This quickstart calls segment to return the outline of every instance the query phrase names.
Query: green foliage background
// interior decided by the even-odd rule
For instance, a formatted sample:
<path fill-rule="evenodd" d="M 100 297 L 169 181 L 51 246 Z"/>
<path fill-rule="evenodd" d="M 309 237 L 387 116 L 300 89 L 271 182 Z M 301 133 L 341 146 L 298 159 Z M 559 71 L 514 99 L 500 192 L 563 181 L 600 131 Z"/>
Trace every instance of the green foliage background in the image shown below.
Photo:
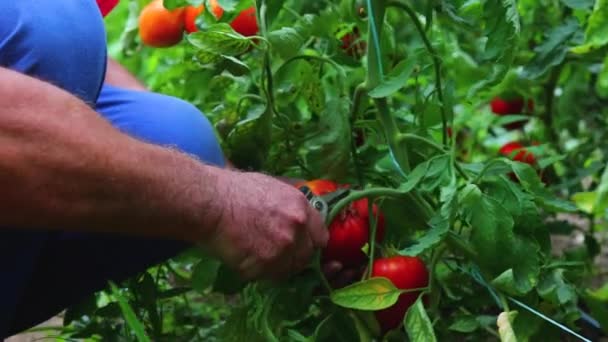
<path fill-rule="evenodd" d="M 431 268 L 430 305 L 415 304 L 404 319 L 406 328 L 384 337 L 389 340 L 555 340 L 570 335 L 563 327 L 594 336 L 608 330 L 607 290 L 598 281 L 597 259 L 602 245 L 598 238 L 606 228 L 608 182 L 606 125 L 608 116 L 608 0 L 476 0 L 374 1 L 373 9 L 380 9 L 379 2 L 392 5 L 384 19 L 371 16 L 365 0 L 320 1 L 272 0 L 257 3 L 258 15 L 267 22 L 257 41 L 239 36 L 227 24 L 239 10 L 251 5 L 251 1 L 221 0 L 227 14 L 219 23 L 208 15 L 198 22 L 202 30 L 185 38 L 177 47 L 156 50 L 141 45 L 137 36 L 137 17 L 147 0 L 126 0 L 106 19 L 110 54 L 128 68 L 152 90 L 189 100 L 211 119 L 229 158 L 240 167 L 304 179 L 327 178 L 375 190 L 387 218 L 388 240 L 377 249 L 422 257 Z M 378 332 L 370 310 L 386 307 L 396 296 L 371 294 L 369 281 L 333 294 L 319 294 L 320 280 L 313 268 L 283 284 L 243 283 L 222 265 L 196 251 L 189 251 L 69 310 L 63 335 L 94 340 L 315 341 L 369 341 Z M 522 119 L 517 115 L 499 117 L 491 113 L 489 103 L 496 96 L 512 96 L 516 94 L 535 101 L 534 113 L 523 131 L 507 131 L 502 125 Z M 588 221 L 589 227 L 583 231 L 584 245 L 554 255 L 550 235 L 569 235 L 582 229 L 562 220 L 565 214 Z M 499 146 L 517 139 L 538 157 L 537 168 L 499 156 Z M 361 41 L 367 41 L 368 53 L 360 59 L 345 54 L 339 38 L 356 27 L 361 31 Z M 194 0 L 164 0 L 168 8 L 203 2 Z M 593 330 L 580 311 L 590 313 L 602 326 Z M 501 327 L 496 324 L 500 312 L 513 312 Z M 365 145 L 355 146 L 352 136 L 364 133 Z M 377 46 L 370 30 L 375 24 L 381 35 Z M 355 300 L 371 296 L 377 308 Z M 542 314 L 565 325 L 561 328 L 542 318 Z M 453 139 L 445 134 L 447 126 L 453 129 Z"/>

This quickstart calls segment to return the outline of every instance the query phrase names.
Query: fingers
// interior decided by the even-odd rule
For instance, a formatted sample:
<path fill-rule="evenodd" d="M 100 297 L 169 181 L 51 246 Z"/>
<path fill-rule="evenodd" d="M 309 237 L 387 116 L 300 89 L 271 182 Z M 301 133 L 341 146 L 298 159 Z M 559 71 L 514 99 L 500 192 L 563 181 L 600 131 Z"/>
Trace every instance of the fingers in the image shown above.
<path fill-rule="evenodd" d="M 308 214 L 309 220 L 306 228 L 309 233 L 313 243 L 314 248 L 324 248 L 327 244 L 329 237 L 329 233 L 324 222 L 322 217 L 318 211 L 309 205 L 308 208 Z"/>
<path fill-rule="evenodd" d="M 355 282 L 362 277 L 364 271 L 364 267 L 358 268 L 345 268 L 340 262 L 336 261 L 328 261 L 322 266 L 322 270 L 328 281 L 333 288 L 341 288 L 346 286 Z"/>
<path fill-rule="evenodd" d="M 343 266 L 340 262 L 336 261 L 331 261 L 327 262 L 322 265 L 322 269 L 323 273 L 327 279 L 331 282 L 340 272 L 343 268 Z"/>

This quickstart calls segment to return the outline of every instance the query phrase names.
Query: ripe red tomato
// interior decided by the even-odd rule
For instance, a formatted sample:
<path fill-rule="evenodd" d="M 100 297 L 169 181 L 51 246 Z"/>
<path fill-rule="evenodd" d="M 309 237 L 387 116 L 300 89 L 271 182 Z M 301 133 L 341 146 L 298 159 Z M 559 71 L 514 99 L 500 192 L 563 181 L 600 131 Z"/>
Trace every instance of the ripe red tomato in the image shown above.
<path fill-rule="evenodd" d="M 428 286 L 429 278 L 429 274 L 425 265 L 421 259 L 415 257 L 401 256 L 393 256 L 395 257 L 376 259 L 374 262 L 371 277 L 383 277 L 388 278 L 398 289 L 410 289 L 423 288 Z M 417 291 L 400 294 L 397 304 L 385 309 L 374 312 L 383 332 L 387 332 L 400 326 L 408 309 L 417 299 L 421 292 Z"/>
<path fill-rule="evenodd" d="M 251 7 L 241 12 L 232 22 L 231 25 L 234 30 L 244 36 L 253 36 L 257 34 L 259 30 L 258 23 L 257 25 L 256 11 L 255 7 Z"/>
<path fill-rule="evenodd" d="M 536 160 L 535 156 L 530 152 L 525 149 L 523 145 L 518 142 L 510 142 L 500 147 L 500 153 L 505 156 L 519 162 L 527 163 L 531 165 L 535 164 Z M 512 156 L 514 152 L 516 152 L 519 151 L 515 156 Z"/>
<path fill-rule="evenodd" d="M 524 98 L 520 96 L 508 99 L 499 97 L 492 98 L 491 105 L 492 112 L 498 115 L 512 115 L 521 114 L 532 113 L 534 109 L 534 102 L 531 98 L 528 101 L 527 111 L 524 111 Z M 517 129 L 521 129 L 525 125 L 526 121 L 518 121 L 505 125 L 506 128 L 510 130 Z"/>
<path fill-rule="evenodd" d="M 360 199 L 352 203 L 331 222 L 329 228 L 330 237 L 327 245 L 323 252 L 323 260 L 332 260 L 341 262 L 346 267 L 355 267 L 363 265 L 367 259 L 366 254 L 361 250 L 369 241 L 370 232 L 368 202 L 368 199 Z M 380 242 L 384 239 L 385 225 L 383 213 L 379 212 L 378 206 L 373 204 L 373 215 L 377 216 L 376 231 L 376 242 Z"/>
<path fill-rule="evenodd" d="M 318 196 L 321 196 L 329 193 L 334 192 L 339 188 L 338 184 L 332 181 L 328 180 L 320 179 L 316 179 L 318 180 L 314 180 L 298 183 L 300 184 L 295 184 L 298 188 L 305 185 L 309 187 L 312 193 Z"/>
<path fill-rule="evenodd" d="M 193 33 L 198 31 L 198 26 L 197 28 L 196 21 L 197 17 L 204 11 L 204 7 L 205 6 L 201 5 L 197 7 L 193 6 L 190 6 L 186 7 L 184 17 L 184 24 L 185 30 L 189 33 Z"/>
<path fill-rule="evenodd" d="M 351 57 L 359 59 L 366 53 L 367 44 L 361 37 L 359 29 L 355 27 L 352 32 L 345 35 L 340 39 L 342 43 L 341 47 L 344 52 Z"/>
<path fill-rule="evenodd" d="M 183 39 L 184 21 L 183 22 L 185 10 L 182 7 L 174 10 L 169 10 L 164 7 L 162 0 L 155 0 L 146 5 L 140 14 L 139 21 L 139 32 L 142 42 L 146 45 L 153 47 L 169 47 L 177 44 Z"/>
<path fill-rule="evenodd" d="M 353 202 L 330 223 L 329 230 L 330 237 L 327 245 L 322 254 L 324 260 L 339 261 L 346 267 L 357 267 L 363 265 L 367 259 L 366 254 L 361 250 L 369 240 L 370 231 L 369 220 L 368 199 L 364 198 Z M 315 195 L 324 195 L 345 187 L 345 185 L 340 185 L 332 181 L 319 179 L 305 182 L 295 185 L 298 187 L 304 185 L 308 186 Z M 376 228 L 376 241 L 379 242 L 384 239 L 385 227 L 385 220 L 377 205 L 372 205 L 372 213 L 377 219 Z"/>

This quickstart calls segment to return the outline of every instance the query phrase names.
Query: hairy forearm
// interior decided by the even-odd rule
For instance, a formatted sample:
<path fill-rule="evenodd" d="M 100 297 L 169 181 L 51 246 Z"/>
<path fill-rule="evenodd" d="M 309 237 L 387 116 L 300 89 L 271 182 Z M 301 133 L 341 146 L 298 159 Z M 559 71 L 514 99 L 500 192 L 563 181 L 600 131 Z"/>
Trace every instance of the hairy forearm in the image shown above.
<path fill-rule="evenodd" d="M 143 83 L 141 82 L 134 76 L 125 68 L 113 59 L 108 58 L 105 81 L 106 83 L 114 86 L 123 88 L 128 89 L 144 91 L 147 89 Z"/>
<path fill-rule="evenodd" d="M 220 177 L 221 170 L 204 164 L 176 151 L 141 142 L 118 131 L 81 101 L 53 86 L 14 72 L 0 68 L 0 102 L 2 110 L 0 117 L 0 187 L 4 190 L 0 199 L 0 227 L 61 229 L 79 231 L 116 232 L 191 240 L 202 233 L 194 230 L 201 227 L 212 229 L 221 209 L 214 207 L 214 186 Z"/>

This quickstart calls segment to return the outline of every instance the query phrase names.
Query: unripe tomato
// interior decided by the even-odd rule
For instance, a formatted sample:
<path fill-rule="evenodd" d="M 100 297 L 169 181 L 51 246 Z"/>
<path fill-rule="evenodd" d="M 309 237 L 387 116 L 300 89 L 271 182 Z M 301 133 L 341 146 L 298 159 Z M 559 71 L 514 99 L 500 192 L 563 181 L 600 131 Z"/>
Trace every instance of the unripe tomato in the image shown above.
<path fill-rule="evenodd" d="M 392 257 L 376 259 L 373 264 L 371 277 L 383 277 L 388 278 L 398 289 L 414 289 L 427 287 L 429 282 L 429 274 L 425 265 L 420 258 L 405 256 L 396 256 Z M 376 317 L 383 332 L 387 332 L 400 326 L 408 309 L 417 299 L 421 292 L 418 291 L 401 294 L 397 303 L 388 308 L 374 312 Z"/>
<path fill-rule="evenodd" d="M 534 165 L 536 161 L 535 156 L 530 152 L 525 149 L 523 145 L 518 142 L 510 142 L 500 147 L 500 153 L 505 156 L 512 159 L 512 160 L 530 164 L 530 165 Z M 515 156 L 511 156 L 518 151 L 519 151 Z"/>
<path fill-rule="evenodd" d="M 184 17 L 184 22 L 185 30 L 189 33 L 193 33 L 198 31 L 198 28 L 196 24 L 196 20 L 199 15 L 204 11 L 204 7 L 205 6 L 201 5 L 197 7 L 193 6 L 190 6 L 186 7 Z"/>
<path fill-rule="evenodd" d="M 170 11 L 163 6 L 163 0 L 155 0 L 144 7 L 140 15 L 139 22 L 139 32 L 142 42 L 147 45 L 153 47 L 168 47 L 178 44 L 183 38 L 185 8 L 181 8 Z"/>
<path fill-rule="evenodd" d="M 532 113 L 534 109 L 534 102 L 531 98 L 528 101 L 527 111 L 524 111 L 524 98 L 520 96 L 508 99 L 499 97 L 494 97 L 490 104 L 493 113 L 499 115 L 514 115 L 519 114 Z M 508 130 L 520 129 L 524 127 L 526 121 L 519 121 L 504 125 Z"/>

